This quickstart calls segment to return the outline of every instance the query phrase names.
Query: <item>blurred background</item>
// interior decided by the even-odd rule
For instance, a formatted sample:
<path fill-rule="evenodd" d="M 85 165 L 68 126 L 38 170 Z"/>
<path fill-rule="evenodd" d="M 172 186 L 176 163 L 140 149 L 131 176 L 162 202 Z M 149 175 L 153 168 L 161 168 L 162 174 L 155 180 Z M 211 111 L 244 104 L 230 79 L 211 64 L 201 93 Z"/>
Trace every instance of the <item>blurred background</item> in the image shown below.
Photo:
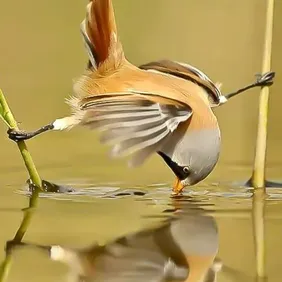
<path fill-rule="evenodd" d="M 164 58 L 186 62 L 199 68 L 208 74 L 212 79 L 223 83 L 223 92 L 227 93 L 254 81 L 254 74 L 260 73 L 264 40 L 266 0 L 232 1 L 219 0 L 215 1 L 192 1 L 179 0 L 176 5 L 174 1 L 167 0 L 141 1 L 119 0 L 114 2 L 119 33 L 128 59 L 136 65 Z M 0 58 L 1 86 L 21 127 L 28 130 L 34 129 L 58 118 L 69 114 L 68 106 L 64 103 L 64 99 L 72 94 L 72 79 L 80 75 L 84 69 L 87 60 L 78 26 L 84 17 L 86 1 L 45 1 L 37 2 L 28 0 L 15 4 L 10 1 L 2 1 L 0 7 L 2 12 L 0 30 L 1 35 Z M 79 162 L 89 162 L 90 175 L 104 174 L 114 180 L 126 180 L 128 176 L 127 167 L 121 166 L 119 162 L 108 160 L 107 149 L 99 145 L 96 134 L 83 129 L 75 129 L 67 133 L 50 133 L 28 143 L 32 154 L 41 171 L 46 168 L 46 177 L 53 177 L 50 166 L 60 168 Z M 254 89 L 237 97 L 227 104 L 215 110 L 221 128 L 223 146 L 219 166 L 234 165 L 247 168 L 249 175 L 253 159 L 257 125 L 259 89 Z M 282 20 L 279 14 L 282 10 L 282 1 L 276 1 L 275 11 L 272 69 L 277 73 L 275 83 L 271 89 L 269 121 L 268 152 L 267 162 L 269 169 L 281 164 L 282 156 L 280 148 L 282 133 L 279 126 L 282 115 L 280 110 L 282 79 L 279 74 L 282 68 L 280 53 L 282 42 L 282 35 L 280 31 Z M 5 169 L 7 165 L 19 168 L 23 167 L 17 151 L 6 137 L 6 127 L 0 123 L 0 129 L 3 136 L 0 140 L 0 158 L 5 159 L 0 168 Z M 132 177 L 136 177 L 154 166 L 154 176 L 146 177 L 157 177 L 168 171 L 156 155 L 143 168 L 129 171 Z M 74 174 L 78 177 L 83 177 L 82 172 L 78 169 Z M 277 177 L 272 169 L 267 175 Z M 217 169 L 213 174 L 222 177 Z"/>
<path fill-rule="evenodd" d="M 119 34 L 129 61 L 137 65 L 164 58 L 185 62 L 195 66 L 203 71 L 214 81 L 223 82 L 222 93 L 228 93 L 254 81 L 255 75 L 261 71 L 264 39 L 266 4 L 266 0 L 240 0 L 236 1 L 220 0 L 213 1 L 201 0 L 155 0 L 151 1 L 113 0 Z M 17 120 L 22 129 L 32 130 L 70 113 L 64 99 L 72 95 L 72 79 L 80 75 L 85 68 L 87 59 L 79 29 L 79 24 L 84 18 L 87 1 L 52 0 L 44 1 L 16 1 L 1 0 L 0 5 L 0 85 Z M 153 157 L 140 168 L 128 170 L 125 160 L 112 160 L 108 158 L 108 148 L 100 145 L 96 133 L 82 128 L 76 128 L 68 132 L 51 132 L 29 141 L 28 146 L 40 173 L 44 179 L 65 183 L 103 183 L 136 187 L 153 184 L 170 184 L 173 180 L 173 176 L 163 162 L 157 156 Z M 221 128 L 223 145 L 219 165 L 204 183 L 240 180 L 246 180 L 251 175 L 257 127 L 259 89 L 254 89 L 238 96 L 225 105 L 215 110 Z M 282 35 L 281 31 L 282 19 L 282 1 L 276 0 L 275 6 L 272 63 L 272 70 L 276 72 L 275 82 L 271 89 L 270 98 L 267 164 L 267 177 L 273 179 L 281 179 L 282 157 L 281 143 L 282 139 L 281 123 L 282 81 Z M 26 199 L 18 195 L 14 195 L 14 191 L 21 188 L 27 178 L 27 174 L 16 146 L 6 136 L 6 126 L 0 121 L 0 183 L 3 187 L 1 205 L 3 209 L 18 208 L 24 206 Z M 57 240 L 73 244 L 77 235 L 75 225 L 87 230 L 87 220 L 81 221 L 84 215 L 75 215 L 71 207 L 60 206 L 59 215 L 70 213 L 72 218 L 64 218 L 64 224 L 46 216 L 44 227 L 38 218 L 32 239 L 37 239 L 49 228 L 58 231 L 50 237 L 45 233 L 42 240 Z M 243 220 L 236 234 L 229 231 L 234 224 L 223 220 L 218 222 L 222 229 L 222 253 L 229 253 L 229 239 L 236 236 L 230 262 L 246 268 L 253 267 L 253 263 L 242 266 L 240 253 L 243 249 L 236 249 L 247 236 L 245 243 L 252 240 L 249 222 Z M 3 243 L 12 233 L 21 217 L 20 213 L 14 214 L 7 211 L 1 215 L 3 223 L 11 222 L 3 232 Z M 125 233 L 125 230 L 139 228 L 142 224 L 135 219 L 139 217 L 139 211 L 132 218 L 117 227 L 116 233 Z M 42 202 L 41 208 L 55 215 L 58 208 L 56 202 Z M 98 231 L 98 238 L 106 238 L 110 232 L 109 228 Z M 116 204 L 116 210 L 128 215 L 126 206 Z M 271 224 L 272 235 L 277 231 L 278 226 Z M 81 204 L 76 205 L 86 213 L 90 212 L 89 207 L 83 209 Z M 94 224 L 101 224 L 96 216 Z M 271 247 L 274 251 L 277 246 L 273 243 Z M 67 240 L 64 235 L 70 236 Z"/>

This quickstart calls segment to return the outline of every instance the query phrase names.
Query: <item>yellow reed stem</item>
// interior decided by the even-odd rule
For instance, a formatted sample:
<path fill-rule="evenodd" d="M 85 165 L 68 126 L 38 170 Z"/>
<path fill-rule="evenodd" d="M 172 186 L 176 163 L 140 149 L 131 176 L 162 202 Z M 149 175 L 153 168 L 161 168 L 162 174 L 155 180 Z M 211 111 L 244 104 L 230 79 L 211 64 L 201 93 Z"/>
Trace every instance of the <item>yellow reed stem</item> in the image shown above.
<path fill-rule="evenodd" d="M 257 135 L 254 164 L 253 171 L 252 180 L 252 184 L 254 188 L 265 188 L 265 171 L 266 153 L 267 131 L 268 112 L 269 90 L 269 86 L 264 86 L 261 90 L 259 102 L 258 130 Z M 274 0 L 267 0 L 266 20 L 265 39 L 262 69 L 262 73 L 270 72 L 271 62 L 272 42 L 273 24 L 274 4 Z"/>

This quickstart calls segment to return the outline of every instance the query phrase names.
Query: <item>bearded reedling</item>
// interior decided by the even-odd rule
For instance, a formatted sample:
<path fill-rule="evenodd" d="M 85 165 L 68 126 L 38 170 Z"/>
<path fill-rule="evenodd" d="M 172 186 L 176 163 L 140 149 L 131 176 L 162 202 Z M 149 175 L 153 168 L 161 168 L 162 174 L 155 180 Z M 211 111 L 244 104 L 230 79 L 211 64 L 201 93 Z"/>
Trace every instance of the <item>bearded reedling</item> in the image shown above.
<path fill-rule="evenodd" d="M 73 111 L 70 116 L 59 119 L 33 132 L 17 131 L 12 129 L 8 130 L 9 138 L 15 141 L 28 139 L 49 130 L 60 130 L 69 129 L 77 125 L 82 125 L 94 129 L 102 130 L 101 142 L 114 144 L 111 155 L 117 157 L 131 155 L 130 166 L 139 166 L 151 155 L 156 152 L 161 156 L 176 176 L 176 180 L 173 190 L 176 194 L 180 193 L 185 186 L 195 184 L 207 177 L 215 166 L 218 160 L 221 145 L 220 132 L 217 120 L 211 108 L 227 101 L 227 99 L 249 88 L 263 85 L 261 80 L 227 96 L 223 96 L 218 86 L 211 81 L 203 72 L 189 65 L 168 60 L 149 63 L 138 68 L 126 60 L 121 43 L 118 37 L 113 8 L 111 0 L 93 0 L 87 6 L 87 12 L 85 20 L 81 24 L 81 31 L 89 59 L 88 67 L 85 72 L 74 84 L 74 90 L 75 96 L 67 100 Z"/>

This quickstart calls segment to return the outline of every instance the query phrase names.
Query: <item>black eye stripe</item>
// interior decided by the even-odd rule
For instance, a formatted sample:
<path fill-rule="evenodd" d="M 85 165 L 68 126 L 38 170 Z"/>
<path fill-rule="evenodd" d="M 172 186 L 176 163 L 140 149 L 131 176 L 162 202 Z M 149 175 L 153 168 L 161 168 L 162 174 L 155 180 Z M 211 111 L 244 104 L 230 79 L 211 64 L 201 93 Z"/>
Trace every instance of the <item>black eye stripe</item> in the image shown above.
<path fill-rule="evenodd" d="M 183 180 L 187 178 L 190 174 L 191 172 L 189 170 L 187 171 L 184 170 L 189 169 L 185 166 L 179 166 L 176 162 L 172 161 L 170 157 L 169 157 L 165 154 L 164 153 L 159 151 L 158 154 L 163 158 L 166 163 L 171 169 L 179 179 L 179 180 Z"/>

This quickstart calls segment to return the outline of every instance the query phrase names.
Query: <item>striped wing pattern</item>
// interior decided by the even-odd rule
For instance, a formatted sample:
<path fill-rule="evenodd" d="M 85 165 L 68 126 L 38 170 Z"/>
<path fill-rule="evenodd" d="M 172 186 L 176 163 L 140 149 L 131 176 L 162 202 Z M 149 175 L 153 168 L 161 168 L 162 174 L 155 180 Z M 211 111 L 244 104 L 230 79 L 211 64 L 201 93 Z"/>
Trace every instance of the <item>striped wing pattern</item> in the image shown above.
<path fill-rule="evenodd" d="M 101 142 L 107 144 L 113 145 L 111 153 L 112 157 L 119 157 L 133 155 L 129 163 L 132 166 L 137 166 L 142 164 L 146 158 L 159 149 L 181 122 L 185 122 L 192 116 L 192 109 L 187 105 L 173 105 L 172 103 L 164 104 L 158 103 L 143 96 L 129 95 L 123 97 L 117 96 L 105 97 L 99 99 L 99 96 L 89 100 L 82 105 L 81 109 L 87 111 L 83 124 L 93 129 L 98 129 L 102 131 Z"/>

